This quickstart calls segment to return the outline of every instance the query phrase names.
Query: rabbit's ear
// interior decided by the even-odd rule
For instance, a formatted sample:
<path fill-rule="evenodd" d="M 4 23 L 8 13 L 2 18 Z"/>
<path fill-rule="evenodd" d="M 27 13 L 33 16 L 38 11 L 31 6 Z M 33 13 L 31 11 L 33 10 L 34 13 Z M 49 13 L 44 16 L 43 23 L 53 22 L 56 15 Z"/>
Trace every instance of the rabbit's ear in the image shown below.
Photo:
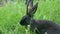
<path fill-rule="evenodd" d="M 31 14 L 33 15 L 33 13 L 34 15 L 37 10 L 38 6 L 38 2 L 33 6 Z"/>
<path fill-rule="evenodd" d="M 33 0 L 29 0 L 27 5 L 27 9 L 26 14 L 30 16 L 30 17 L 34 17 L 33 16 L 36 11 L 38 6 L 38 1 L 33 7 Z"/>
<path fill-rule="evenodd" d="M 27 6 L 27 10 L 26 11 L 27 15 L 31 13 L 30 12 L 32 11 L 33 4 L 33 0 L 29 0 Z"/>
<path fill-rule="evenodd" d="M 34 6 L 29 9 L 27 15 L 28 13 L 28 15 L 33 17 L 33 15 L 34 15 L 36 11 L 38 6 L 38 1 Z"/>

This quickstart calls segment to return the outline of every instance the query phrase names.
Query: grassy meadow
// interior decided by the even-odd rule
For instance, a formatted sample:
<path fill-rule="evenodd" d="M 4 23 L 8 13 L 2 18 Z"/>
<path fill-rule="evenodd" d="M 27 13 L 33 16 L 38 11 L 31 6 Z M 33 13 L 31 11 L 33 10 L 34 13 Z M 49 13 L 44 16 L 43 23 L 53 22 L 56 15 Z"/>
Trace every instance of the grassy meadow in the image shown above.
<path fill-rule="evenodd" d="M 29 31 L 27 32 L 24 26 L 21 26 L 19 23 L 21 19 L 26 13 L 26 6 L 24 1 L 22 0 L 18 3 L 17 1 L 11 3 L 9 2 L 3 6 L 1 7 L 0 8 L 0 34 L 25 34 L 29 33 Z M 35 14 L 34 19 L 43 20 L 48 20 L 55 21 L 59 26 L 60 24 L 60 0 L 49 0 L 43 1 L 45 0 L 40 0 L 38 6 L 37 12 Z M 38 0 L 35 0 L 34 3 L 37 1 Z"/>

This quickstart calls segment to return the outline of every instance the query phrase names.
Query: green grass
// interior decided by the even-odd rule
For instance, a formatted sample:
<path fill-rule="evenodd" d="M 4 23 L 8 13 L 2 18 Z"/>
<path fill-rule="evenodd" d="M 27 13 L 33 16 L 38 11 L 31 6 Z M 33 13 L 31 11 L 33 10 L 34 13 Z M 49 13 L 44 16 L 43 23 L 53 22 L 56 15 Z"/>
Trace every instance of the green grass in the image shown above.
<path fill-rule="evenodd" d="M 23 1 L 19 3 L 15 2 L 16 3 L 7 3 L 9 4 L 2 6 L 4 7 L 0 7 L 0 34 L 2 33 L 3 34 L 25 34 L 26 32 L 24 26 L 21 26 L 19 23 L 23 15 L 24 16 L 26 13 L 26 7 Z M 39 3 L 37 12 L 36 12 L 34 17 L 35 19 L 44 20 L 51 20 L 57 22 L 59 25 L 60 23 L 60 0 L 56 0 L 52 1 L 48 0 L 46 1 L 40 1 Z"/>

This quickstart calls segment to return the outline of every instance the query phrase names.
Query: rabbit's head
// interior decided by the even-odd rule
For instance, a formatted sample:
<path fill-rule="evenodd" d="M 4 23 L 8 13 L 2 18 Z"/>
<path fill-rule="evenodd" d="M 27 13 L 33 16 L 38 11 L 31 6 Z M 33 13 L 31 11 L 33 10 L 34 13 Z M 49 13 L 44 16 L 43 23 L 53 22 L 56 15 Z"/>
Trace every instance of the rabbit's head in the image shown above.
<path fill-rule="evenodd" d="M 21 25 L 25 25 L 26 26 L 30 24 L 31 20 L 34 15 L 35 11 L 36 12 L 38 5 L 38 1 L 33 7 L 33 1 L 31 0 L 29 0 L 29 3 L 27 5 L 26 15 L 22 17 L 21 21 L 20 22 Z"/>
<path fill-rule="evenodd" d="M 30 15 L 26 15 L 24 16 L 23 16 L 20 22 L 21 25 L 29 25 L 31 19 L 32 18 L 28 16 Z"/>

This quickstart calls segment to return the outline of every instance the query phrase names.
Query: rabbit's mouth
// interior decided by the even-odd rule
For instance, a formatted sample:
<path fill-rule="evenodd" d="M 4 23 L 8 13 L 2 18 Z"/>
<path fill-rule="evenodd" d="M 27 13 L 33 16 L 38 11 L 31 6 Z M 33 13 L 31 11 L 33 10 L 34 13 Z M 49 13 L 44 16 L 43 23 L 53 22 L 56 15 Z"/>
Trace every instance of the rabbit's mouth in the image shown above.
<path fill-rule="evenodd" d="M 25 25 L 25 26 L 30 24 L 30 20 L 24 20 L 26 21 L 22 20 L 20 22 L 21 25 Z"/>

